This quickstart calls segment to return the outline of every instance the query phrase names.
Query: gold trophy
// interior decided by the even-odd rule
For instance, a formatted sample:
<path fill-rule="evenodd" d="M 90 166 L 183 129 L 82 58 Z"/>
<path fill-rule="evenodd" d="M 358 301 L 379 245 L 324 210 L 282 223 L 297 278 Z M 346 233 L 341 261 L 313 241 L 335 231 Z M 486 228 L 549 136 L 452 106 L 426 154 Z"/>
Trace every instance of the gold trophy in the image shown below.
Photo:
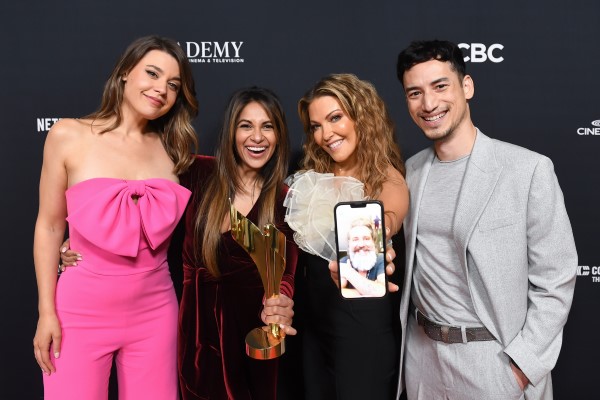
<path fill-rule="evenodd" d="M 285 269 L 286 237 L 272 224 L 267 224 L 262 231 L 248 219 L 236 210 L 230 201 L 231 234 L 235 241 L 244 248 L 256 265 L 262 280 L 266 298 L 278 297 L 282 277 Z M 262 360 L 272 359 L 281 356 L 285 351 L 285 334 L 277 324 L 270 323 L 268 327 L 255 328 L 246 335 L 246 354 L 252 358 Z"/>

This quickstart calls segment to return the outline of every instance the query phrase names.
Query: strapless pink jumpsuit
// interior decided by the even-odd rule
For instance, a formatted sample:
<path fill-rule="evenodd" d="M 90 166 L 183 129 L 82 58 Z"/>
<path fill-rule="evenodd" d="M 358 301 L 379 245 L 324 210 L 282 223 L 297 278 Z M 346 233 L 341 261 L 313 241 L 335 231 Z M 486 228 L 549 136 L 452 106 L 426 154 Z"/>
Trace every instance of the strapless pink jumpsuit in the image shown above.
<path fill-rule="evenodd" d="M 110 178 L 95 178 L 73 185 L 66 193 L 71 248 L 81 251 L 83 258 L 76 267 L 67 269 L 58 280 L 55 303 L 62 330 L 62 349 L 59 359 L 52 358 L 57 372 L 44 377 L 45 400 L 105 400 L 108 395 L 108 383 L 113 355 L 116 359 L 119 400 L 176 400 L 178 396 L 176 356 L 178 306 L 168 267 L 166 254 L 171 235 L 184 211 L 190 195 L 187 189 L 167 179 L 153 179 L 129 181 Z"/>

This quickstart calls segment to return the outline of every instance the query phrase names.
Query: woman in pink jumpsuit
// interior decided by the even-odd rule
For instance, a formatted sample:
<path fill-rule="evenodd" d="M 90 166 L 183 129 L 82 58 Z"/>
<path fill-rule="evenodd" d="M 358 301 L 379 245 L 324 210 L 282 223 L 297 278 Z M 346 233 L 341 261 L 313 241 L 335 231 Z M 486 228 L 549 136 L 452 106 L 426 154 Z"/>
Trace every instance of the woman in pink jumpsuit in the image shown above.
<path fill-rule="evenodd" d="M 244 337 L 248 332 L 262 324 L 278 323 L 287 336 L 297 333 L 292 326 L 294 276 L 297 248 L 284 221 L 283 199 L 287 190 L 282 181 L 287 171 L 289 151 L 288 146 L 287 127 L 282 107 L 276 95 L 267 88 L 252 87 L 239 90 L 233 94 L 227 107 L 216 157 L 197 156 L 180 181 L 193 192 L 185 214 L 185 236 L 183 246 L 184 276 L 179 325 L 179 375 L 182 395 L 184 400 L 201 399 L 254 399 L 267 400 L 276 398 L 279 360 L 255 360 L 245 355 Z M 232 199 L 234 207 L 254 223 L 263 226 L 267 221 L 275 223 L 278 229 L 287 235 L 285 271 L 282 278 L 280 296 L 266 299 L 258 269 L 248 254 L 231 236 L 228 198 Z M 78 254 L 88 262 L 87 251 L 75 246 L 73 237 L 73 250 L 67 250 L 70 242 L 64 242 L 61 257 L 64 267 L 77 265 Z M 78 268 L 70 268 L 63 278 Z"/>
<path fill-rule="evenodd" d="M 63 119 L 56 123 L 47 135 L 40 181 L 40 202 L 34 241 L 34 255 L 39 297 L 39 319 L 34 341 L 35 357 L 44 374 L 44 393 L 47 400 L 98 400 L 107 398 L 110 368 L 116 356 L 120 400 L 174 400 L 178 398 L 176 358 L 177 328 L 177 303 L 166 260 L 166 253 L 172 233 L 186 206 L 191 192 L 179 185 L 178 176 L 193 162 L 189 155 L 197 141 L 191 122 L 197 111 L 193 79 L 185 53 L 173 40 L 152 36 L 139 39 L 130 45 L 118 62 L 105 86 L 101 107 L 96 113 L 82 119 Z M 72 246 L 87 254 L 75 269 L 57 280 L 58 247 L 63 239 L 67 220 Z"/>

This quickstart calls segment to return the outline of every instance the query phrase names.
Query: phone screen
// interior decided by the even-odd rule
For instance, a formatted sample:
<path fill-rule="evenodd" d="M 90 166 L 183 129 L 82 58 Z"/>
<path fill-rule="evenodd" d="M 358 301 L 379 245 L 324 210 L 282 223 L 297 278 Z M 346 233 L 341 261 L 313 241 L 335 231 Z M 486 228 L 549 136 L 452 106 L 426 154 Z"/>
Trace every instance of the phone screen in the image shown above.
<path fill-rule="evenodd" d="M 371 201 L 343 202 L 337 204 L 334 211 L 335 219 L 337 258 L 339 269 L 339 284 L 341 295 L 345 298 L 364 298 L 383 297 L 387 292 L 387 279 L 385 273 L 385 242 L 386 244 L 383 206 L 381 202 L 373 200 Z"/>

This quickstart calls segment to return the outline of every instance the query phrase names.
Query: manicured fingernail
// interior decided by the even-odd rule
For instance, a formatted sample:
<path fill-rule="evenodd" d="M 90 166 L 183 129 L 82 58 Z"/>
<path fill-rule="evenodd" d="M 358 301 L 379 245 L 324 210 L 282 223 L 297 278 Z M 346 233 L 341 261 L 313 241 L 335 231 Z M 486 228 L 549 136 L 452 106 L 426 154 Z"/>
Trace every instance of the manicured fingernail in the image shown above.
<path fill-rule="evenodd" d="M 55 352 L 54 355 L 54 356 L 57 360 L 60 356 L 60 352 Z"/>
<path fill-rule="evenodd" d="M 80 257 L 79 255 L 77 258 L 78 261 L 81 261 L 82 259 L 81 255 Z"/>
<path fill-rule="evenodd" d="M 61 253 L 62 253 L 66 252 L 67 248 L 66 247 L 62 247 L 64 248 L 61 248 Z"/>
<path fill-rule="evenodd" d="M 77 266 L 77 262 L 73 262 L 73 266 Z"/>

